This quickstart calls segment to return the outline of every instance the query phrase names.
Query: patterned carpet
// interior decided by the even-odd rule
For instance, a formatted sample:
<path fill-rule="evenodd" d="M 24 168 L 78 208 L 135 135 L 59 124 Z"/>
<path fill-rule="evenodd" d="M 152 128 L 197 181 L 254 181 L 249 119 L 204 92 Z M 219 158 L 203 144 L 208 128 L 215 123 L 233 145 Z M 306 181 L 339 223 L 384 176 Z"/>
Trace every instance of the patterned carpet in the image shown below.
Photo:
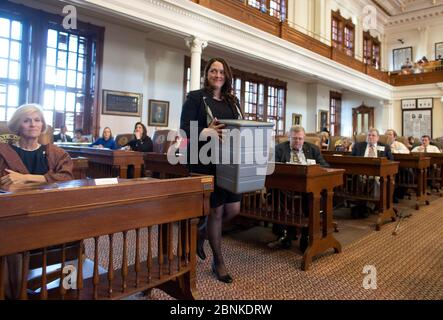
<path fill-rule="evenodd" d="M 225 260 L 231 275 L 234 279 L 233 284 L 225 284 L 216 280 L 210 270 L 211 258 L 211 251 L 207 242 L 205 247 L 208 257 L 206 261 L 197 260 L 197 286 L 202 299 L 226 299 L 230 300 L 243 299 L 283 300 L 294 299 L 443 299 L 443 239 L 441 235 L 443 228 L 443 198 L 438 198 L 403 221 L 397 236 L 391 235 L 397 223 L 386 224 L 379 232 L 371 231 L 356 241 L 349 244 L 344 244 L 343 252 L 339 254 L 327 253 L 313 261 L 310 271 L 304 272 L 300 269 L 302 257 L 297 249 L 285 250 L 271 250 L 266 247 L 266 242 L 274 238 L 268 228 L 258 227 L 224 236 L 223 245 Z M 375 266 L 377 273 L 377 289 L 363 289 L 364 276 L 363 269 L 366 264 Z M 150 299 L 172 299 L 167 295 L 159 290 L 154 289 Z M 106 266 L 106 259 L 101 258 L 101 265 Z M 106 241 L 101 241 L 100 246 L 107 246 Z M 145 299 L 137 295 L 130 299 Z"/>

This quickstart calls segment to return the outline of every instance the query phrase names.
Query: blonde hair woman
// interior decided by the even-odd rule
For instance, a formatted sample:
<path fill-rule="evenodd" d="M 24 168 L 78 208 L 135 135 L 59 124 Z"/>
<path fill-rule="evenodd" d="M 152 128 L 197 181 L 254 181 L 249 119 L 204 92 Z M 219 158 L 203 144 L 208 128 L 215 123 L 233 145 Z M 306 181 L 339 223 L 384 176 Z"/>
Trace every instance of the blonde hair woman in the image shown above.
<path fill-rule="evenodd" d="M 73 167 L 72 161 L 68 154 L 62 149 L 52 144 L 41 145 L 39 142 L 39 136 L 46 131 L 46 124 L 43 113 L 39 105 L 33 104 L 25 104 L 18 108 L 8 123 L 8 127 L 11 132 L 19 136 L 19 141 L 15 144 L 8 144 L 4 143 L 0 144 L 0 187 L 4 188 L 12 185 L 16 186 L 25 185 L 31 183 L 48 183 L 73 179 L 72 171 Z"/>

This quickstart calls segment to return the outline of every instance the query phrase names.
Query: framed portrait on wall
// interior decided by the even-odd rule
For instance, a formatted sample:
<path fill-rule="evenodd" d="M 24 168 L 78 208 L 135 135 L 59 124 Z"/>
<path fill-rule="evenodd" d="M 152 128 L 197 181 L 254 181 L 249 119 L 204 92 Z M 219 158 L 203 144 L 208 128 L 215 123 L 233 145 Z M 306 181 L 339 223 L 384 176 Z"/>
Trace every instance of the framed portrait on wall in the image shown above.
<path fill-rule="evenodd" d="M 318 113 L 318 131 L 320 131 L 324 128 L 328 128 L 328 116 L 329 112 L 326 110 L 319 110 Z"/>
<path fill-rule="evenodd" d="M 435 60 L 438 60 L 440 55 L 440 59 L 443 59 L 443 42 L 437 42 L 439 43 L 435 43 Z"/>
<path fill-rule="evenodd" d="M 411 63 L 412 63 L 412 56 L 413 50 L 412 52 L 412 47 L 407 47 L 403 48 L 393 49 L 393 70 L 396 71 L 401 70 L 402 65 L 405 63 L 408 58 Z"/>
<path fill-rule="evenodd" d="M 420 109 L 432 109 L 433 105 L 433 99 L 431 98 L 420 98 L 422 99 L 417 99 L 417 107 Z"/>
<path fill-rule="evenodd" d="M 302 123 L 301 124 L 302 119 L 302 115 L 300 114 L 293 113 L 292 116 L 292 125 L 301 125 Z"/>
<path fill-rule="evenodd" d="M 149 100 L 148 113 L 148 126 L 164 127 L 168 127 L 169 109 L 169 101 L 153 100 L 151 100 L 153 99 Z"/>

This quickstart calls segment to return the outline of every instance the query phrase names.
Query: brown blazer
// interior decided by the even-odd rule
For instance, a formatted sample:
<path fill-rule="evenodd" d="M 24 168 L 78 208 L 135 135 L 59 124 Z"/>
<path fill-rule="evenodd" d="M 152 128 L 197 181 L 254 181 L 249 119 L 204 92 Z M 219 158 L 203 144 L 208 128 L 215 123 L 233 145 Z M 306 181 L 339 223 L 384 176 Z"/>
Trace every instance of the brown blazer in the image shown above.
<path fill-rule="evenodd" d="M 49 171 L 44 175 L 48 183 L 51 183 L 59 181 L 72 180 L 74 179 L 73 172 L 73 163 L 69 155 L 62 149 L 52 144 L 45 145 L 46 151 L 46 155 L 48 162 Z M 4 143 L 0 143 L 0 178 L 8 173 L 4 169 L 9 169 L 24 174 L 29 174 L 28 170 L 14 149 L 8 144 Z"/>

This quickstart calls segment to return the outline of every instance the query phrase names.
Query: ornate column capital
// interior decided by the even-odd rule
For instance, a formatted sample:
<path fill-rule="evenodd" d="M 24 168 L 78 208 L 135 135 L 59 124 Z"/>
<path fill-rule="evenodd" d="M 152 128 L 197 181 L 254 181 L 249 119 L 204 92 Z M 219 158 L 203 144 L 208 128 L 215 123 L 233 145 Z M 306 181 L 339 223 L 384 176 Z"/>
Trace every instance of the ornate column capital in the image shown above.
<path fill-rule="evenodd" d="M 185 42 L 188 48 L 189 47 L 191 50 L 191 52 L 200 52 L 200 53 L 207 47 L 208 43 L 206 40 L 201 39 L 194 36 L 190 36 L 185 38 Z"/>

